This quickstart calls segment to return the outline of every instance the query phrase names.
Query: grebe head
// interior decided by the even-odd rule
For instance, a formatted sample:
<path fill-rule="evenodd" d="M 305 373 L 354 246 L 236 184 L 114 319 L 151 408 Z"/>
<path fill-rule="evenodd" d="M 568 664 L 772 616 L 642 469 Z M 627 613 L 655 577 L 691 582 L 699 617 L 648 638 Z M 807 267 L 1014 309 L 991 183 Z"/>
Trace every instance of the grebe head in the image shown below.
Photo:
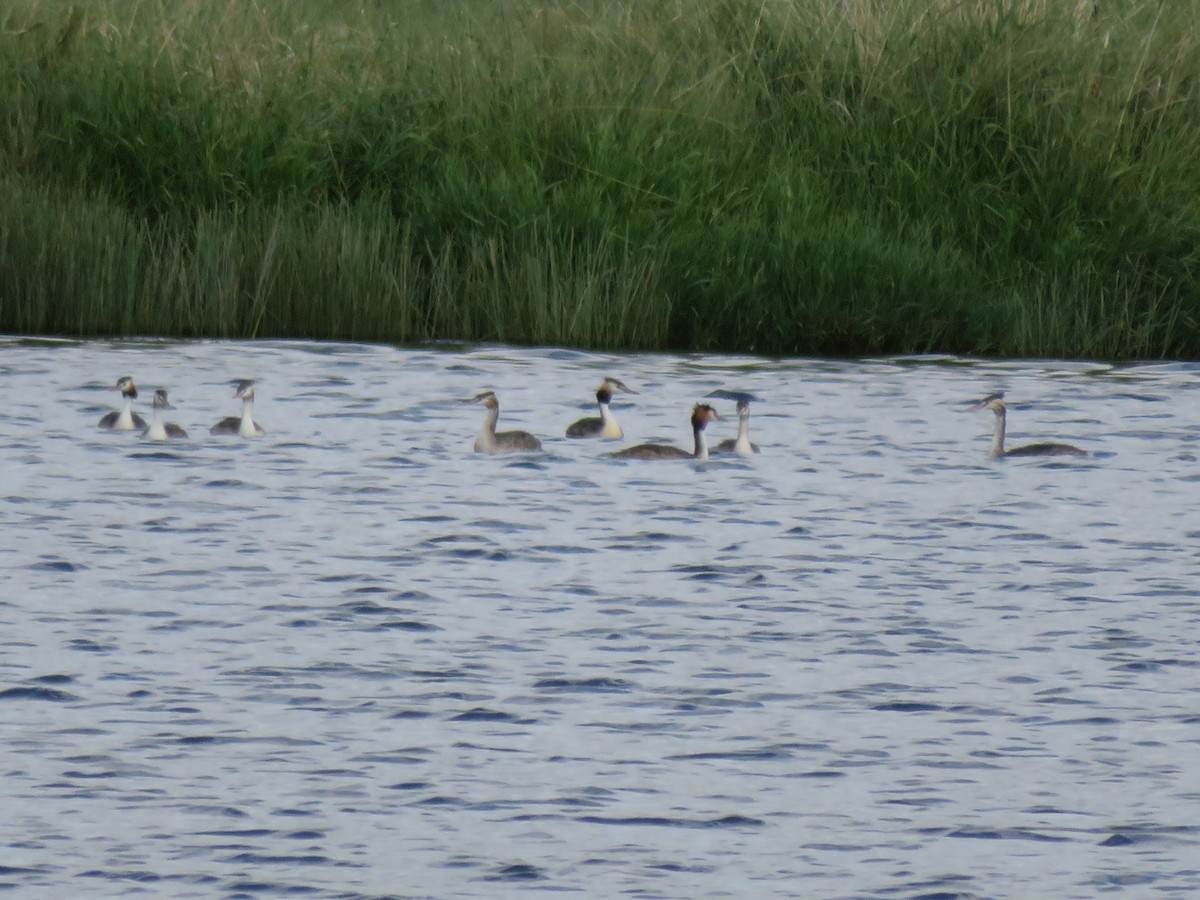
<path fill-rule="evenodd" d="M 154 409 L 172 409 L 176 408 L 169 402 L 166 389 L 158 389 L 155 393 L 152 405 Z"/>
<path fill-rule="evenodd" d="M 138 395 L 137 388 L 133 380 L 130 376 L 122 376 L 117 381 L 115 387 L 124 396 L 136 399 Z"/>
<path fill-rule="evenodd" d="M 693 428 L 704 428 L 712 419 L 721 420 L 720 416 L 713 407 L 707 404 L 698 403 L 694 406 L 691 419 Z"/>
<path fill-rule="evenodd" d="M 484 391 L 465 401 L 467 403 L 481 403 L 489 409 L 498 409 L 499 405 L 496 396 L 493 391 Z"/>
<path fill-rule="evenodd" d="M 986 408 L 991 409 L 996 416 L 1004 414 L 1006 408 L 1003 400 L 1004 394 L 1003 390 L 989 394 L 970 406 L 964 411 L 971 412 Z"/>
<path fill-rule="evenodd" d="M 233 382 L 235 389 L 234 397 L 246 400 L 254 400 L 254 380 L 250 379 L 244 379 Z"/>
<path fill-rule="evenodd" d="M 610 376 L 605 378 L 597 390 L 599 391 L 606 390 L 612 393 L 624 393 L 637 394 L 637 391 L 629 387 L 621 380 Z"/>

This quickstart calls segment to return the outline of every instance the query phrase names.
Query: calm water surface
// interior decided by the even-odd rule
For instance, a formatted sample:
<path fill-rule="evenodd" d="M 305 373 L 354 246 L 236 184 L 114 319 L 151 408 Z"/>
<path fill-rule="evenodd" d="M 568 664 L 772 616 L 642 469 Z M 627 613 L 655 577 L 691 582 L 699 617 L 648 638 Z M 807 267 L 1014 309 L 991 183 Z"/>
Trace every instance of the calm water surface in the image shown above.
<path fill-rule="evenodd" d="M 571 893 L 601 897 L 1183 897 L 1200 893 L 1200 520 L 1200 369 L 1190 365 L 989 364 L 943 359 L 842 362 L 721 357 L 609 356 L 550 350 L 257 343 L 66 343 L 0 341 L 0 573 L 0 885 L 21 896 L 481 897 Z M 642 391 L 614 406 L 630 444 L 652 438 L 687 445 L 690 404 L 715 387 L 756 391 L 752 435 L 763 451 L 754 461 L 646 462 L 603 458 L 621 444 L 561 439 L 608 373 Z M 124 373 L 139 381 L 143 416 L 154 388 L 166 386 L 192 439 L 163 447 L 94 427 L 120 400 L 110 385 Z M 1084 460 L 987 460 L 991 413 L 961 414 L 966 402 L 998 388 L 1008 391 L 1010 441 L 1066 439 L 1092 451 Z M 487 388 L 499 393 L 502 427 L 540 434 L 545 453 L 499 458 L 470 452 L 484 410 L 460 401 Z M 209 437 L 207 425 L 238 410 L 228 380 L 259 377 L 257 416 L 269 433 L 257 442 Z M 713 440 L 733 435 L 733 403 L 719 400 Z"/>

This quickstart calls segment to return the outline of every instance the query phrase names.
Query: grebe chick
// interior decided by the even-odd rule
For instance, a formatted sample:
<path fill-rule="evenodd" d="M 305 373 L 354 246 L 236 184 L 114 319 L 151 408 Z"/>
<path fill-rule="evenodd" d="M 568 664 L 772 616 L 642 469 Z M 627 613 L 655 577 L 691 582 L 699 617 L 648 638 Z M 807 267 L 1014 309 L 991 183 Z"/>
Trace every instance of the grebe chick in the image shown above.
<path fill-rule="evenodd" d="M 542 449 L 541 441 L 528 432 L 517 430 L 497 432 L 496 427 L 499 414 L 499 403 L 493 391 L 485 391 L 465 402 L 472 403 L 481 402 L 488 410 L 485 421 L 474 442 L 474 452 L 491 454 L 509 452 L 537 451 Z"/>
<path fill-rule="evenodd" d="M 239 435 L 243 437 L 259 437 L 265 435 L 265 431 L 253 418 L 254 384 L 253 380 L 241 380 L 234 383 L 235 389 L 234 398 L 241 398 L 243 403 L 241 416 L 232 416 L 224 418 L 219 421 L 210 428 L 210 434 L 217 435 Z"/>
<path fill-rule="evenodd" d="M 710 420 L 721 418 L 709 404 L 697 403 L 693 409 L 691 419 L 694 441 L 694 449 L 691 453 L 671 445 L 647 443 L 617 451 L 610 455 L 615 458 L 632 459 L 694 459 L 707 460 L 709 455 L 704 433 L 705 427 Z"/>
<path fill-rule="evenodd" d="M 711 392 L 708 396 L 736 400 L 736 408 L 738 415 L 738 431 L 735 439 L 727 439 L 720 442 L 712 449 L 713 453 L 725 454 L 730 453 L 741 456 L 752 456 L 760 451 L 758 447 L 749 440 L 749 420 L 750 416 L 749 403 L 757 398 L 748 393 L 720 390 Z"/>
<path fill-rule="evenodd" d="M 138 397 L 137 388 L 131 376 L 123 376 L 116 381 L 115 388 L 121 392 L 124 402 L 121 410 L 109 412 L 102 417 L 98 424 L 100 428 L 113 430 L 128 431 L 146 428 L 146 422 L 132 410 L 132 401 Z"/>
<path fill-rule="evenodd" d="M 992 459 L 1016 456 L 1086 456 L 1087 452 L 1069 444 L 1050 442 L 1044 442 L 1021 446 L 1007 451 L 1004 446 L 1006 429 L 1006 407 L 1003 401 L 1004 392 L 995 392 L 985 397 L 965 410 L 969 412 L 985 408 L 991 409 L 994 414 L 994 429 L 993 440 L 989 455 Z"/>
<path fill-rule="evenodd" d="M 188 437 L 186 431 L 176 423 L 164 423 L 164 410 L 176 408 L 168 401 L 167 391 L 159 388 L 154 394 L 152 424 L 142 432 L 142 437 L 149 440 L 163 441 Z"/>
<path fill-rule="evenodd" d="M 566 436 L 572 438 L 621 438 L 625 435 L 609 407 L 614 392 L 637 393 L 618 379 L 607 376 L 596 390 L 596 398 L 600 413 L 599 417 L 583 417 L 567 427 Z"/>

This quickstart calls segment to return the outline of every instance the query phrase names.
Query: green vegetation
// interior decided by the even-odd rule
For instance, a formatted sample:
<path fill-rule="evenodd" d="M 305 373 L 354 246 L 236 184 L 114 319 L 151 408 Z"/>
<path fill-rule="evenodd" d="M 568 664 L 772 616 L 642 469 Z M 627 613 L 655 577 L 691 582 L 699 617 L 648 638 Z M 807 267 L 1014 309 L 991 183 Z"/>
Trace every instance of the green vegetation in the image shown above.
<path fill-rule="evenodd" d="M 277 336 L 400 341 L 447 338 L 581 346 L 831 354 L 937 352 L 1123 359 L 1200 356 L 1200 20 L 1194 4 L 1154 0 L 435 0 L 267 0 L 223 5 L 197 0 L 14 0 L 0 25 L 0 331 L 86 335 Z"/>

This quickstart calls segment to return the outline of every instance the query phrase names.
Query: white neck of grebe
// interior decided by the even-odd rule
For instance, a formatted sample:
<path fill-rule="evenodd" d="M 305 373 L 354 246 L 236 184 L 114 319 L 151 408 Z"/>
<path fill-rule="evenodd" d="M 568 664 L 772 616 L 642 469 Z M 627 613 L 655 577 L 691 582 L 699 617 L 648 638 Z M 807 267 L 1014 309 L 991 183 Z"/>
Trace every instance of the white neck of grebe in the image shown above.
<path fill-rule="evenodd" d="M 257 437 L 257 431 L 252 417 L 253 401 L 253 397 L 244 397 L 242 413 L 239 428 L 239 434 L 244 437 Z"/>
<path fill-rule="evenodd" d="M 601 422 L 600 436 L 607 438 L 623 438 L 623 430 L 610 410 L 609 405 L 609 401 L 602 400 L 598 402 Z"/>
<path fill-rule="evenodd" d="M 694 457 L 701 460 L 709 460 L 709 455 L 705 435 L 704 424 L 702 423 L 694 426 Z"/>
<path fill-rule="evenodd" d="M 498 406 L 489 408 L 484 424 L 477 435 L 474 446 L 475 452 L 489 452 L 496 446 L 495 435 L 499 412 Z"/>
<path fill-rule="evenodd" d="M 749 438 L 749 410 L 739 413 L 739 420 L 737 436 L 735 441 L 734 450 L 735 454 L 746 456 L 753 455 L 753 448 Z"/>
<path fill-rule="evenodd" d="M 134 430 L 135 426 L 132 409 L 133 399 L 130 395 L 125 395 L 122 409 L 114 425 L 115 429 L 128 431 Z"/>
<path fill-rule="evenodd" d="M 152 423 L 146 433 L 146 438 L 151 440 L 160 441 L 164 441 L 168 440 L 168 436 L 164 422 L 164 410 L 156 407 L 153 411 Z"/>
<path fill-rule="evenodd" d="M 1006 411 L 1003 407 L 994 411 L 994 428 L 993 439 L 989 457 L 996 458 L 1004 456 L 1005 452 L 1004 447 L 1006 428 Z"/>

